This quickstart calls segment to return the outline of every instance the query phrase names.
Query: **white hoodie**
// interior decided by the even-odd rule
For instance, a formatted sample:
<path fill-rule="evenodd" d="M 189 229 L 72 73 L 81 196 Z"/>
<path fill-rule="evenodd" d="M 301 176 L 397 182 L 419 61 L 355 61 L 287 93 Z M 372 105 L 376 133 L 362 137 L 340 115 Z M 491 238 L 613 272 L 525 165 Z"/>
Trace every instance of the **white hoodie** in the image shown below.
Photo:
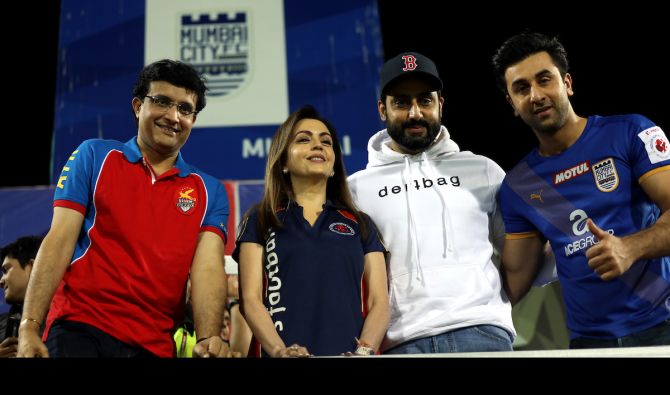
<path fill-rule="evenodd" d="M 466 151 L 461 153 L 457 144 L 450 139 L 447 129 L 443 125 L 435 143 L 424 152 L 414 155 L 400 154 L 389 147 L 391 139 L 385 129 L 373 135 L 368 144 L 369 161 L 366 169 L 351 175 L 348 181 L 355 201 L 360 209 L 370 215 L 380 230 L 390 254 L 389 270 L 391 317 L 386 337 L 382 345 L 382 351 L 410 340 L 441 334 L 458 328 L 482 324 L 497 325 L 515 334 L 511 316 L 511 306 L 502 288 L 498 259 L 493 255 L 501 250 L 504 239 L 504 228 L 496 201 L 496 196 L 505 172 L 492 160 Z"/>

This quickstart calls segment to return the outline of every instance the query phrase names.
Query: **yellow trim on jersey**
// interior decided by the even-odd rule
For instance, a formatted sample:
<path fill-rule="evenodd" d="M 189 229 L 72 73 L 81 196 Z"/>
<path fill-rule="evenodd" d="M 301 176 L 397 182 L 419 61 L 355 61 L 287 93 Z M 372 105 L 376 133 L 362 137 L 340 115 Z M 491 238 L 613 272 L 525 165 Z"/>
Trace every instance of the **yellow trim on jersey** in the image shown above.
<path fill-rule="evenodd" d="M 67 178 L 67 176 L 61 176 L 58 181 L 57 186 L 58 188 L 63 189 L 64 187 L 63 180 L 64 182 Z"/>
<path fill-rule="evenodd" d="M 664 171 L 670 170 L 670 165 L 664 165 L 666 166 L 659 167 L 652 170 L 651 170 L 643 175 L 638 179 L 638 183 L 642 183 L 645 179 L 657 173 Z"/>
<path fill-rule="evenodd" d="M 535 237 L 540 237 L 540 233 L 535 231 L 531 232 L 515 233 L 506 233 L 505 235 L 505 239 L 508 240 L 514 240 L 530 238 Z"/>

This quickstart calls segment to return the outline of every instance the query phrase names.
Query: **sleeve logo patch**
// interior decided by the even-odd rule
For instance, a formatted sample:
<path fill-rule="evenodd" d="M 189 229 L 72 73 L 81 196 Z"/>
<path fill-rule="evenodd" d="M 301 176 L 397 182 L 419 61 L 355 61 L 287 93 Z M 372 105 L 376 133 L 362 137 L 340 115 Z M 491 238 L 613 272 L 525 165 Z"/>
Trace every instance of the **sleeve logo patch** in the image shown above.
<path fill-rule="evenodd" d="M 638 136 L 643 142 L 650 161 L 653 164 L 666 160 L 670 158 L 670 144 L 667 137 L 659 127 L 655 126 L 639 133 Z"/>

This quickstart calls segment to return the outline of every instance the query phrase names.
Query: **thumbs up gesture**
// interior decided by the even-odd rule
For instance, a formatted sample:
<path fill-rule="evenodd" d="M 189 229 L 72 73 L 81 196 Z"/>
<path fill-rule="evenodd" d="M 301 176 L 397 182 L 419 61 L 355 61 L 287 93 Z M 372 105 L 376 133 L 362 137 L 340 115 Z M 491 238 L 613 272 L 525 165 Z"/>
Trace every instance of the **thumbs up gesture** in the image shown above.
<path fill-rule="evenodd" d="M 586 252 L 586 256 L 588 259 L 588 264 L 604 281 L 608 281 L 620 276 L 631 267 L 634 261 L 631 252 L 627 246 L 623 239 L 610 234 L 597 226 L 591 219 L 587 219 L 587 225 L 589 230 L 599 241 L 599 243 L 589 248 Z"/>

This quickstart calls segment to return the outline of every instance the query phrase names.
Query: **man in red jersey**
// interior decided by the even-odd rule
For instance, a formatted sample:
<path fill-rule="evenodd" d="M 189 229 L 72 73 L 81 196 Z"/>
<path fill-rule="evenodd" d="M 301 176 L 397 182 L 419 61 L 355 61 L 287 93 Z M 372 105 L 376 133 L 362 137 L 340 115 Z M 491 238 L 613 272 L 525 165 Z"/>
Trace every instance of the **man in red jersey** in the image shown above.
<path fill-rule="evenodd" d="M 204 357 L 229 355 L 228 349 L 219 336 L 226 295 L 224 260 L 225 226 L 229 211 L 225 190 L 219 181 L 186 163 L 180 154 L 198 114 L 204 108 L 206 87 L 201 75 L 191 66 L 178 61 L 162 60 L 144 67 L 133 90 L 132 108 L 138 127 L 138 134 L 125 143 L 98 139 L 84 141 L 72 154 L 64 166 L 56 187 L 52 225 L 38 253 L 27 291 L 19 334 L 18 356 L 31 357 L 173 357 L 175 349 L 170 332 L 183 314 L 186 283 L 190 271 L 195 328 L 199 336 L 193 355 Z M 38 330 L 47 310 L 46 330 L 41 343 Z"/>

